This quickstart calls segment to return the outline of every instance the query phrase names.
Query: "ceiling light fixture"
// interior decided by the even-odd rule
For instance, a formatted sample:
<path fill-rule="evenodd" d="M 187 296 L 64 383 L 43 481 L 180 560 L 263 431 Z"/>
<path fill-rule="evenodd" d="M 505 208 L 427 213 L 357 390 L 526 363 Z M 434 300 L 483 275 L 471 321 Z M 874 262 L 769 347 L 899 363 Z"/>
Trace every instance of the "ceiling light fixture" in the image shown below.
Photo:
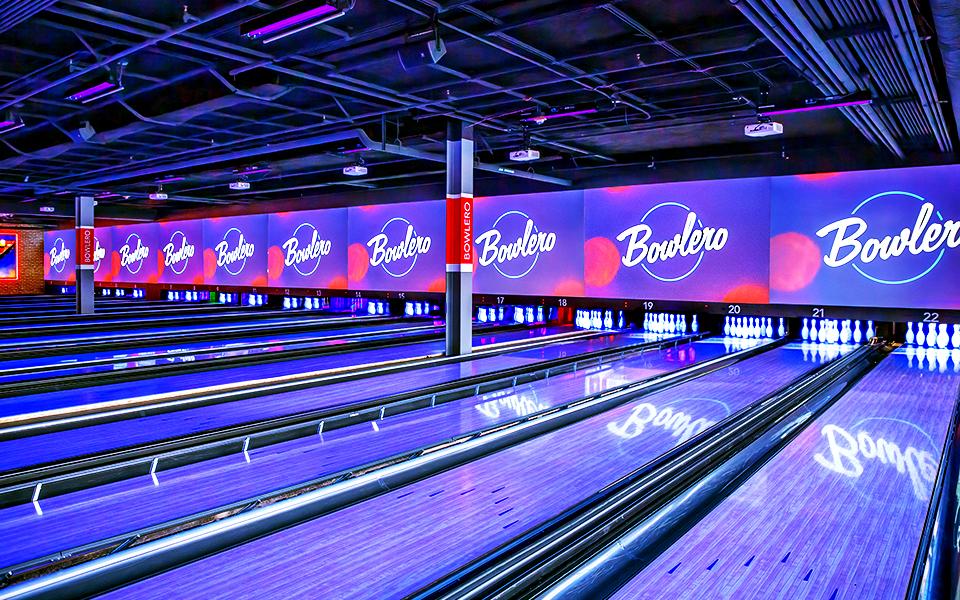
<path fill-rule="evenodd" d="M 0 121 L 0 134 L 4 134 L 21 128 L 25 126 L 23 119 L 14 115 L 13 113 L 9 113 L 8 118 Z"/>
<path fill-rule="evenodd" d="M 340 9 L 336 3 L 328 1 L 308 0 L 300 0 L 288 4 L 270 13 L 243 23 L 240 30 L 242 35 L 251 39 L 260 39 L 265 44 L 275 41 L 342 16 L 346 13 L 346 9 Z"/>
<path fill-rule="evenodd" d="M 86 104 L 122 91 L 125 89 L 122 81 L 124 69 L 128 65 L 127 61 L 121 61 L 118 66 L 115 78 L 112 73 L 108 80 L 100 83 L 88 88 L 83 89 L 66 97 L 67 100 Z"/>
<path fill-rule="evenodd" d="M 362 158 L 359 158 L 354 164 L 344 167 L 343 172 L 344 175 L 356 177 L 361 176 L 367 175 L 368 171 Z"/>

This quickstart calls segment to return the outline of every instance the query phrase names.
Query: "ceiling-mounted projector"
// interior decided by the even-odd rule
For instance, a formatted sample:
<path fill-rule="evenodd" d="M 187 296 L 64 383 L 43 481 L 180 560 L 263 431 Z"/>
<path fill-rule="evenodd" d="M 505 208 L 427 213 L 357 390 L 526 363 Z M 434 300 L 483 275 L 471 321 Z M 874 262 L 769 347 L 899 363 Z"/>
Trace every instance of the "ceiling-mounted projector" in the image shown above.
<path fill-rule="evenodd" d="M 155 192 L 147 194 L 150 200 L 164 200 L 168 199 L 168 194 L 161 192 Z"/>
<path fill-rule="evenodd" d="M 530 149 L 523 149 L 510 152 L 509 157 L 511 161 L 522 162 L 526 162 L 538 160 L 540 157 L 540 153 L 538 150 Z"/>
<path fill-rule="evenodd" d="M 251 186 L 249 182 L 243 181 L 236 181 L 229 184 L 229 188 L 232 190 L 249 190 Z"/>
<path fill-rule="evenodd" d="M 344 167 L 343 172 L 344 175 L 353 176 L 362 176 L 367 174 L 369 170 L 365 166 L 357 164 Z"/>
<path fill-rule="evenodd" d="M 757 138 L 784 134 L 783 133 L 783 124 L 776 122 L 770 121 L 768 122 L 762 122 L 746 125 L 744 129 L 745 136 Z"/>

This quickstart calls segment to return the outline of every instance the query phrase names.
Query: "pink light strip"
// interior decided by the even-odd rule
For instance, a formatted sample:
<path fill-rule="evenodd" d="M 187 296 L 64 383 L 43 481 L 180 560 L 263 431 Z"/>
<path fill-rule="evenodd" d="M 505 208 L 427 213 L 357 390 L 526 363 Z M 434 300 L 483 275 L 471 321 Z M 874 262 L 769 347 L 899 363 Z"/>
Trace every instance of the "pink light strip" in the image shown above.
<path fill-rule="evenodd" d="M 836 109 L 846 107 L 870 104 L 873 102 L 870 98 L 865 100 L 860 100 L 829 104 L 810 106 L 804 107 L 783 109 L 770 111 L 763 111 L 761 114 L 769 116 L 790 114 L 806 112 L 829 109 Z"/>
<path fill-rule="evenodd" d="M 247 37 L 254 38 L 295 26 L 307 20 L 327 14 L 336 10 L 336 7 L 329 5 L 324 5 L 305 12 L 265 26 L 247 33 Z"/>
<path fill-rule="evenodd" d="M 547 114 L 530 117 L 523 119 L 523 121 L 534 122 L 564 117 L 569 117 L 597 113 L 598 109 L 593 108 L 578 110 L 561 113 Z"/>

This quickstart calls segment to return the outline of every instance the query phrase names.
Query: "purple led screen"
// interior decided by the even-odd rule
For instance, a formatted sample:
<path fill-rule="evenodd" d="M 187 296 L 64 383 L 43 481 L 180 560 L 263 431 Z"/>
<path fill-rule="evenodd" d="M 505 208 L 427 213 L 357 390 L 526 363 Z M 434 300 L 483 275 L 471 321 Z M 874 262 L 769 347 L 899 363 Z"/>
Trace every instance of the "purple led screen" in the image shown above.
<path fill-rule="evenodd" d="M 211 285 L 245 286 L 262 287 L 267 285 L 267 215 L 255 215 L 251 216 L 212 218 L 203 220 L 203 235 L 204 245 L 203 258 L 205 283 Z"/>
<path fill-rule="evenodd" d="M 584 296 L 583 267 L 583 192 L 574 191 L 479 198 L 474 201 L 474 292 L 482 294 L 501 294 L 567 296 Z"/>
<path fill-rule="evenodd" d="M 348 215 L 349 242 L 348 255 L 349 289 L 360 290 L 420 292 L 443 292 L 445 288 L 445 201 L 424 202 L 391 204 L 350 208 Z"/>
<path fill-rule="evenodd" d="M 112 227 L 112 261 L 114 270 L 113 281 L 124 283 L 148 284 L 157 283 L 159 274 L 158 261 L 161 257 L 159 251 L 159 227 L 155 224 L 139 224 L 133 225 Z"/>
<path fill-rule="evenodd" d="M 586 292 L 589 297 L 676 300 L 712 302 L 764 303 L 769 301 L 769 179 L 743 179 L 675 183 L 586 190 L 585 195 L 585 236 L 584 251 Z"/>
<path fill-rule="evenodd" d="M 187 221 L 162 222 L 156 224 L 158 282 L 166 284 L 187 284 L 198 285 L 205 284 L 203 258 L 203 222 L 199 220 Z"/>
<path fill-rule="evenodd" d="M 52 281 L 72 282 L 76 281 L 76 270 L 75 256 L 76 234 L 75 229 L 44 231 L 44 279 Z"/>
<path fill-rule="evenodd" d="M 950 166 L 781 177 L 772 179 L 771 299 L 772 303 L 956 309 L 960 308 L 960 191 L 960 167 Z"/>
<path fill-rule="evenodd" d="M 113 248 L 113 233 L 114 227 L 96 227 L 94 231 L 95 242 L 94 259 L 94 278 L 95 282 L 110 282 L 117 281 L 116 277 L 119 269 L 119 262 L 112 252 Z"/>
<path fill-rule="evenodd" d="M 347 209 L 321 210 L 278 213 L 269 215 L 268 224 L 268 265 L 269 285 L 274 287 L 295 288 L 347 289 Z"/>

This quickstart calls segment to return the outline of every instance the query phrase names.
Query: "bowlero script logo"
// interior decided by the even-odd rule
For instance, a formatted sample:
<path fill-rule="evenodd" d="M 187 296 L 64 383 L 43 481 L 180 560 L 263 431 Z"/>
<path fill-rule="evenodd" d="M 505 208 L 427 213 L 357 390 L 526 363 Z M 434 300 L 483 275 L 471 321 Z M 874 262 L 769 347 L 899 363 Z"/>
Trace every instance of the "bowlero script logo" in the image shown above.
<path fill-rule="evenodd" d="M 147 259 L 150 253 L 149 248 L 142 243 L 142 239 L 137 233 L 132 233 L 126 238 L 125 243 L 119 248 L 121 266 L 127 270 L 130 274 L 136 274 L 141 270 L 145 260 Z"/>
<path fill-rule="evenodd" d="M 945 219 L 933 203 L 916 194 L 903 191 L 888 191 L 871 196 L 863 201 L 851 212 L 851 216 L 826 225 L 816 232 L 817 237 L 831 239 L 829 252 L 823 257 L 823 263 L 830 268 L 840 268 L 849 265 L 863 277 L 880 284 L 899 285 L 917 281 L 932 271 L 944 257 L 946 250 L 960 247 L 960 222 Z"/>
<path fill-rule="evenodd" d="M 821 435 L 828 447 L 813 456 L 814 460 L 824 468 L 853 479 L 861 477 L 867 468 L 888 469 L 909 480 L 914 495 L 917 499 L 926 501 L 938 471 L 940 451 L 928 433 L 913 423 L 900 419 L 875 417 L 860 421 L 848 430 L 838 425 L 828 424 L 821 429 Z M 880 494 L 887 495 L 886 485 Z M 885 501 L 885 497 L 876 499 Z"/>
<path fill-rule="evenodd" d="M 661 202 L 646 212 L 638 224 L 623 231 L 616 238 L 618 242 L 627 242 L 626 248 L 621 257 L 622 264 L 629 268 L 639 265 L 651 277 L 664 282 L 673 282 L 683 280 L 697 270 L 707 252 L 722 250 L 729 238 L 729 231 L 724 228 L 706 227 L 690 207 L 678 202 Z"/>
<path fill-rule="evenodd" d="M 538 229 L 533 219 L 525 213 L 517 210 L 512 210 L 504 213 L 496 219 L 491 229 L 478 236 L 475 243 L 478 249 L 478 264 L 482 267 L 493 266 L 502 276 L 512 279 L 520 279 L 530 273 L 536 265 L 541 254 L 551 252 L 556 244 L 556 234 L 552 232 L 543 232 Z"/>
<path fill-rule="evenodd" d="M 177 229 L 171 236 L 168 242 L 163 249 L 165 267 L 170 268 L 173 273 L 177 275 L 184 273 L 187 268 L 189 261 L 195 254 L 195 246 L 189 242 L 185 234 L 181 231 Z"/>
<path fill-rule="evenodd" d="M 366 245 L 371 248 L 369 264 L 374 267 L 381 266 L 388 275 L 397 278 L 403 277 L 412 271 L 416 264 L 418 257 L 428 253 L 432 244 L 431 237 L 418 235 L 412 223 L 403 217 L 395 217 L 386 222 L 379 233 L 369 240 Z"/>
<path fill-rule="evenodd" d="M 66 247 L 64 239 L 61 236 L 55 239 L 52 247 L 49 252 L 51 260 L 50 261 L 51 269 L 58 273 L 62 273 L 64 270 L 66 265 L 66 261 L 70 259 L 71 253 L 70 249 Z"/>
<path fill-rule="evenodd" d="M 247 259 L 253 257 L 255 250 L 255 244 L 246 242 L 243 232 L 234 226 L 226 231 L 222 240 L 214 248 L 216 255 L 218 268 L 222 268 L 230 274 L 235 276 L 241 274 L 246 264 Z"/>
<path fill-rule="evenodd" d="M 101 245 L 98 238 L 95 235 L 95 248 L 93 257 L 94 261 L 94 273 L 98 273 L 102 261 L 105 257 L 105 249 Z"/>
<path fill-rule="evenodd" d="M 314 274 L 320 266 L 322 257 L 330 255 L 332 247 L 332 241 L 320 238 L 319 232 L 313 224 L 304 222 L 298 226 L 291 237 L 283 243 L 281 247 L 284 252 L 284 261 L 285 267 L 293 267 L 301 276 L 309 276 Z"/>

